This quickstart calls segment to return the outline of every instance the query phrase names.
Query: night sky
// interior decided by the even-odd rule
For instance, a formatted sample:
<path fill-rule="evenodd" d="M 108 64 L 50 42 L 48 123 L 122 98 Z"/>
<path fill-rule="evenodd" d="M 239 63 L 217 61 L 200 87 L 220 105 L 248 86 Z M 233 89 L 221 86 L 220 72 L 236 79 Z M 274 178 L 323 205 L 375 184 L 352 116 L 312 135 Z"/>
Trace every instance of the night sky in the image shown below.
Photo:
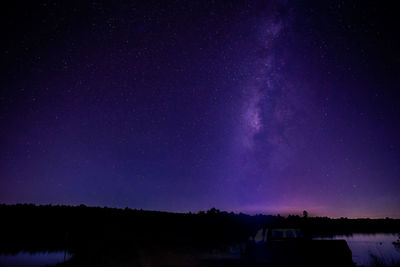
<path fill-rule="evenodd" d="M 22 203 L 102 206 L 182 212 L 207 210 L 213 207 L 233 212 L 276 214 L 300 213 L 305 209 L 312 215 L 339 217 L 400 217 L 400 51 L 397 9 L 388 3 L 376 1 L 73 1 L 10 1 L 9 5 L 1 4 L 0 171 L 0 203 Z"/>

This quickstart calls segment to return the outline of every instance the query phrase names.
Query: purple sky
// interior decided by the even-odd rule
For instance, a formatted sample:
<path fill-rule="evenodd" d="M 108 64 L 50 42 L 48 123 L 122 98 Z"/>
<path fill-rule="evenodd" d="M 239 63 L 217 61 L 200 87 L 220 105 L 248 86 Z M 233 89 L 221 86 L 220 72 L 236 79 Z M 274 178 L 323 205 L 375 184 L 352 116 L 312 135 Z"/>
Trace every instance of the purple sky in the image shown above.
<path fill-rule="evenodd" d="M 26 1 L 25 5 L 16 4 L 1 9 L 2 40 L 1 47 L 0 142 L 0 203 L 66 204 L 138 208 L 181 212 L 204 210 L 214 207 L 223 210 L 250 213 L 299 213 L 307 209 L 311 215 L 341 217 L 400 217 L 400 102 L 399 87 L 400 45 L 397 36 L 395 7 L 374 2 L 308 1 L 301 3 L 280 1 L 77 1 Z"/>

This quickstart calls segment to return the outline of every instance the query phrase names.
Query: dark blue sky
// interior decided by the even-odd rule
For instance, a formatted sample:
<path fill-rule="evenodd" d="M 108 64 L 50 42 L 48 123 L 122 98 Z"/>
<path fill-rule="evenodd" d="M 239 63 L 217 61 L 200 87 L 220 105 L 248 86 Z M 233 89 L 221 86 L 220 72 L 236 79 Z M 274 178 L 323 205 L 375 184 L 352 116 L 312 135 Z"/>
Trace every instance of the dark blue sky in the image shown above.
<path fill-rule="evenodd" d="M 2 38 L 1 49 L 0 143 L 0 203 L 78 204 L 174 211 L 197 211 L 215 207 L 223 210 L 250 213 L 299 213 L 306 208 L 312 215 L 359 217 L 400 217 L 399 67 L 400 59 L 395 7 L 371 1 L 308 1 L 300 3 L 280 1 L 46 1 L 27 2 L 3 7 L 1 17 Z"/>

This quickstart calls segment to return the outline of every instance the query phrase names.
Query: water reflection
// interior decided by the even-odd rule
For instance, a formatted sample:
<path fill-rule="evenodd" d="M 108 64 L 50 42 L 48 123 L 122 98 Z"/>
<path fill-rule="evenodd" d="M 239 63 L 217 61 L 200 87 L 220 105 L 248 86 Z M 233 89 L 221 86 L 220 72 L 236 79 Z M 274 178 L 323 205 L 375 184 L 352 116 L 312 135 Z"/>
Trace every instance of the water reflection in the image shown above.
<path fill-rule="evenodd" d="M 3 267 L 42 267 L 48 265 L 53 265 L 60 262 L 64 262 L 64 252 L 37 252 L 33 253 L 25 252 L 19 252 L 21 253 L 10 255 L 11 254 L 4 255 L 0 255 L 0 266 Z M 66 259 L 70 259 L 71 255 L 67 253 L 66 255 Z"/>
<path fill-rule="evenodd" d="M 342 239 L 346 240 L 352 252 L 353 256 L 353 261 L 358 265 L 365 265 L 367 266 L 372 264 L 371 253 L 377 257 L 382 260 L 386 263 L 390 263 L 393 261 L 400 262 L 400 252 L 392 243 L 397 240 L 398 235 L 396 234 L 376 233 L 378 234 L 363 234 L 343 235 L 339 235 L 331 237 L 314 238 L 317 239 Z"/>

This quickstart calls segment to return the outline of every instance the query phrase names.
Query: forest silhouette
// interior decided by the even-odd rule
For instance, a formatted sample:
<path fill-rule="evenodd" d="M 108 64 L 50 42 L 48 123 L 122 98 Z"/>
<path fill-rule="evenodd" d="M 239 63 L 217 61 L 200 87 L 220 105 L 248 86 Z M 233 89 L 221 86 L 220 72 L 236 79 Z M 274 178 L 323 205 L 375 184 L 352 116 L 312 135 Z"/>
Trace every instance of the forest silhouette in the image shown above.
<path fill-rule="evenodd" d="M 17 253 L 21 251 L 33 252 L 44 251 L 66 251 L 71 254 L 95 258 L 102 262 L 105 258 L 122 257 L 143 248 L 166 247 L 181 248 L 206 251 L 231 245 L 246 242 L 260 227 L 281 228 L 300 228 L 305 238 L 310 239 L 314 236 L 331 236 L 341 234 L 387 232 L 400 232 L 400 220 L 388 218 L 380 219 L 352 219 L 344 218 L 334 219 L 326 217 L 310 217 L 305 210 L 302 216 L 296 215 L 283 216 L 238 214 L 225 212 L 214 208 L 196 213 L 177 213 L 141 210 L 127 208 L 123 209 L 102 207 L 50 205 L 19 204 L 13 205 L 0 204 L 0 227 L 1 231 L 0 248 L 1 253 Z"/>

